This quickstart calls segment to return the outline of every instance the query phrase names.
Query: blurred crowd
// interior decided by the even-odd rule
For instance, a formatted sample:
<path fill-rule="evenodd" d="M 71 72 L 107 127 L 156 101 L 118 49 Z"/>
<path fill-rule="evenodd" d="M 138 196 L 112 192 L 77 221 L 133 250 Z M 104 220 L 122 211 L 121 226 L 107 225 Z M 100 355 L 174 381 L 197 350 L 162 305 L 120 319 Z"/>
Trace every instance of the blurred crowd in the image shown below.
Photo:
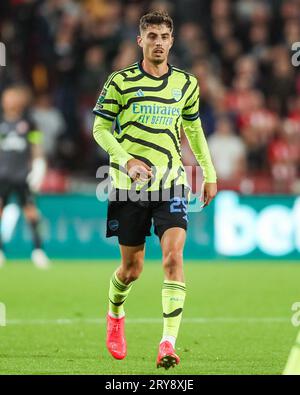
<path fill-rule="evenodd" d="M 21 82 L 30 85 L 33 91 L 32 116 L 44 134 L 44 147 L 50 167 L 56 175 L 65 173 L 82 177 L 95 177 L 97 167 L 109 161 L 107 155 L 93 140 L 91 131 L 93 122 L 92 109 L 103 84 L 110 72 L 126 66 L 140 59 L 142 54 L 136 44 L 140 16 L 147 11 L 155 9 L 166 9 L 174 19 L 175 31 L 175 43 L 171 53 L 170 63 L 187 70 L 197 76 L 200 86 L 200 114 L 218 176 L 220 187 L 235 189 L 245 193 L 266 192 L 300 193 L 300 66 L 292 65 L 293 43 L 300 41 L 300 0 L 175 0 L 169 1 L 111 0 L 0 0 L 0 41 L 5 42 L 7 53 L 7 67 L 0 67 L 0 92 L 11 83 Z M 182 149 L 185 165 L 196 164 L 183 133 L 182 138 Z"/>

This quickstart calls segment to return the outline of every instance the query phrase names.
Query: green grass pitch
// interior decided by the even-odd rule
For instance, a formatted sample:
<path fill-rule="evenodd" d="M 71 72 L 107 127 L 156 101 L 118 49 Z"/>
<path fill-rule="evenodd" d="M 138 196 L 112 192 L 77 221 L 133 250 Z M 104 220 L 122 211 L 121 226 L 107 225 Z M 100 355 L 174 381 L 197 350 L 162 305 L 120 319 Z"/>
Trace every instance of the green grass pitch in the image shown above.
<path fill-rule="evenodd" d="M 52 269 L 46 272 L 37 270 L 28 262 L 9 262 L 0 271 L 0 301 L 6 305 L 7 315 L 7 325 L 0 328 L 0 374 L 196 374 L 281 374 L 298 331 L 291 323 L 292 312 L 291 307 L 293 303 L 300 300 L 299 289 L 300 265 L 286 262 L 275 263 L 267 262 L 185 262 L 187 293 L 183 319 L 177 345 L 177 351 L 181 358 L 180 365 L 168 371 L 158 370 L 155 366 L 158 345 L 162 331 L 161 290 L 163 276 L 160 263 L 147 261 L 142 276 L 134 286 L 126 303 L 128 357 L 122 361 L 114 360 L 105 349 L 105 316 L 107 308 L 108 280 L 119 262 L 67 262 L 55 261 Z"/>

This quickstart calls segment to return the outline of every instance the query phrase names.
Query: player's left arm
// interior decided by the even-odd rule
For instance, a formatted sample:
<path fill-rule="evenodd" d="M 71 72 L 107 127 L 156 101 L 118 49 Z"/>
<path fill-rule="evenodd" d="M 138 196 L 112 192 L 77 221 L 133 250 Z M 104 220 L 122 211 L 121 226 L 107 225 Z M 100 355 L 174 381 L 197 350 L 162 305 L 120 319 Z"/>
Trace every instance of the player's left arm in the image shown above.
<path fill-rule="evenodd" d="M 31 170 L 28 176 L 27 180 L 30 187 L 33 192 L 38 192 L 40 189 L 46 173 L 47 167 L 47 163 L 44 154 L 42 146 L 42 140 L 43 136 L 41 131 L 36 129 L 33 124 L 29 132 L 27 137 L 30 144 L 31 154 Z"/>
<path fill-rule="evenodd" d="M 213 164 L 211 158 L 207 142 L 204 134 L 199 116 L 199 87 L 196 78 L 193 78 L 193 83 L 190 95 L 188 97 L 182 112 L 183 127 L 193 153 L 198 163 L 202 168 L 204 177 L 204 181 L 202 187 L 201 200 L 206 207 L 217 194 L 217 178 L 215 169 Z"/>

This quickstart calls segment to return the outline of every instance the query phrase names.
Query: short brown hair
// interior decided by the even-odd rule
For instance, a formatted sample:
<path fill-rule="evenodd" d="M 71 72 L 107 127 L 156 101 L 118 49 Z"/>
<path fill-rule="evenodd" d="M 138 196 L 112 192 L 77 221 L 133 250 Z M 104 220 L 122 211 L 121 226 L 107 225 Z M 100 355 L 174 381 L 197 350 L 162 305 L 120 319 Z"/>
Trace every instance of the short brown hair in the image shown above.
<path fill-rule="evenodd" d="M 169 16 L 167 12 L 161 11 L 152 11 L 142 16 L 140 20 L 140 31 L 142 31 L 147 29 L 149 25 L 160 25 L 164 24 L 169 28 L 172 33 L 173 31 L 173 21 L 171 17 Z"/>

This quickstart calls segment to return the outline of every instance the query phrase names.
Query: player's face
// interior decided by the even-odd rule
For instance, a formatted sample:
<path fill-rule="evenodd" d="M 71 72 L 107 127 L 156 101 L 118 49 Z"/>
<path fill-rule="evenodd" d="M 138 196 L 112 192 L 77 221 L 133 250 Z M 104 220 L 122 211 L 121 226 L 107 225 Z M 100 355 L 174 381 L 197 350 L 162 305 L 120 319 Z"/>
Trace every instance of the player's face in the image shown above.
<path fill-rule="evenodd" d="M 142 31 L 141 36 L 137 37 L 138 44 L 143 50 L 143 54 L 144 58 L 151 62 L 156 64 L 160 64 L 167 61 L 169 52 L 171 47 L 173 43 L 173 38 L 172 33 L 168 27 L 164 24 L 160 25 L 150 25 L 146 30 Z"/>

